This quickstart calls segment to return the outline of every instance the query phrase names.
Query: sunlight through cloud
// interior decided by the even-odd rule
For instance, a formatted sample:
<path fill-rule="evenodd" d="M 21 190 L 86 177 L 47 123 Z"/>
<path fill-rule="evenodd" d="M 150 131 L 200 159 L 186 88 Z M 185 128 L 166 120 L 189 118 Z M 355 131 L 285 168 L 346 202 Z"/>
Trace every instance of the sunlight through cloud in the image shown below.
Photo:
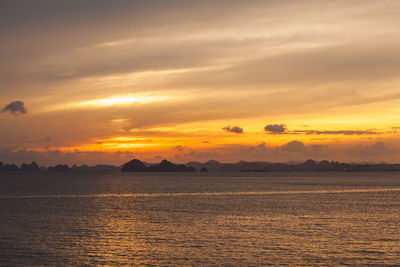
<path fill-rule="evenodd" d="M 109 98 L 97 99 L 87 101 L 78 103 L 77 106 L 90 106 L 97 107 L 108 106 L 119 105 L 140 104 L 152 102 L 163 101 L 171 99 L 173 97 L 161 96 L 120 96 L 118 97 L 113 97 Z"/>

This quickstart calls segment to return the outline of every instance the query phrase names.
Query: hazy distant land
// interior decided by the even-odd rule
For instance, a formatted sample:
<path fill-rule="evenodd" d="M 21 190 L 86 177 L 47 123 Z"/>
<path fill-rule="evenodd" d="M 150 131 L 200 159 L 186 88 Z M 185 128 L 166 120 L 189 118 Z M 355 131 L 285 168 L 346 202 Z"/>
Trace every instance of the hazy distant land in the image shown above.
<path fill-rule="evenodd" d="M 134 159 L 120 166 L 106 165 L 98 165 L 90 166 L 86 165 L 76 166 L 78 165 L 69 166 L 65 164 L 59 164 L 55 166 L 41 167 L 34 161 L 30 164 L 22 163 L 20 167 L 14 164 L 5 164 L 0 161 L 0 172 L 92 172 L 331 172 L 354 172 L 358 171 L 371 172 L 377 172 L 400 171 L 400 164 L 374 163 L 346 163 L 335 161 L 315 161 L 310 159 L 304 162 L 298 163 L 282 163 L 260 162 L 254 162 L 240 161 L 236 163 L 223 163 L 213 160 L 208 161 L 203 163 L 199 162 L 189 162 L 185 164 L 175 164 L 167 160 L 164 160 L 157 164 L 143 162 L 137 159 Z"/>

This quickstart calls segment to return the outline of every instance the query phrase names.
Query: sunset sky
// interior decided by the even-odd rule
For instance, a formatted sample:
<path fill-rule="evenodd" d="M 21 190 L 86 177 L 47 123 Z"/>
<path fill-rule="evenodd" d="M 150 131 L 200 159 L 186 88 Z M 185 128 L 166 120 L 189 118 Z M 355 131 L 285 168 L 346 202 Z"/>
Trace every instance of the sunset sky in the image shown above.
<path fill-rule="evenodd" d="M 70 1 L 38 0 L 1 0 L 0 5 L 0 156 L 0 161 L 17 163 L 35 161 L 42 165 L 61 163 L 75 164 L 121 164 L 133 158 L 155 163 L 164 158 L 177 162 L 217 160 L 223 162 L 235 162 L 240 160 L 281 162 L 305 160 L 309 158 L 357 162 L 400 162 L 400 0 L 369 1 L 342 0 L 236 1 L 146 0 L 141 1 L 103 0 Z"/>

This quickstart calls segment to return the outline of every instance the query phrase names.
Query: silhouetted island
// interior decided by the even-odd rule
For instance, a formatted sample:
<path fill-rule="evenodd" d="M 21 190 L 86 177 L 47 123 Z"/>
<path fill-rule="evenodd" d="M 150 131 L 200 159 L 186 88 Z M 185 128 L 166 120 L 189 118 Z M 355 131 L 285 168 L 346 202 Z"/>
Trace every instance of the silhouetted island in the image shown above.
<path fill-rule="evenodd" d="M 336 161 L 329 161 L 325 160 L 318 162 L 310 159 L 302 163 L 282 163 L 260 162 L 252 162 L 240 161 L 236 163 L 223 163 L 213 160 L 204 163 L 196 162 L 190 162 L 185 165 L 200 170 L 204 168 L 211 172 L 300 172 L 342 172 L 371 171 L 371 172 L 378 171 L 400 171 L 400 164 L 388 164 L 384 163 L 374 164 L 350 163 L 343 163 Z"/>
<path fill-rule="evenodd" d="M 97 165 L 93 166 L 83 165 L 80 166 L 74 165 L 70 167 L 64 164 L 53 166 L 47 168 L 42 166 L 40 168 L 36 162 L 32 162 L 31 164 L 23 163 L 20 168 L 14 164 L 0 162 L 0 172 L 92 172 L 182 172 L 196 172 L 196 170 L 200 172 L 383 172 L 400 171 L 400 164 L 372 163 L 344 163 L 336 161 L 331 161 L 323 160 L 318 162 L 310 159 L 301 163 L 282 163 L 260 162 L 252 162 L 240 161 L 236 163 L 223 163 L 213 160 L 208 161 L 204 163 L 198 162 L 190 162 L 186 164 L 175 164 L 167 160 L 163 160 L 158 164 L 152 164 L 140 161 L 139 159 L 134 159 L 119 167 L 111 165 Z"/>
<path fill-rule="evenodd" d="M 53 167 L 49 167 L 48 169 L 48 172 L 70 172 L 71 170 L 71 169 L 68 165 L 64 165 L 60 164 Z"/>
<path fill-rule="evenodd" d="M 0 171 L 3 172 L 13 172 L 21 170 L 14 164 L 3 164 L 3 162 L 0 162 Z"/>
<path fill-rule="evenodd" d="M 138 159 L 134 159 L 124 164 L 121 169 L 122 172 L 143 172 L 147 171 L 147 167 L 139 160 Z"/>
<path fill-rule="evenodd" d="M 134 160 L 128 162 L 123 165 L 121 169 L 122 172 L 195 172 L 196 170 L 195 168 L 191 167 L 187 167 L 183 164 L 176 165 L 166 160 L 161 161 L 159 164 L 152 165 L 148 167 L 142 162 L 138 159 L 134 159 Z"/>
<path fill-rule="evenodd" d="M 21 171 L 39 171 L 39 167 L 36 162 L 32 162 L 31 164 L 22 163 L 21 167 Z"/>

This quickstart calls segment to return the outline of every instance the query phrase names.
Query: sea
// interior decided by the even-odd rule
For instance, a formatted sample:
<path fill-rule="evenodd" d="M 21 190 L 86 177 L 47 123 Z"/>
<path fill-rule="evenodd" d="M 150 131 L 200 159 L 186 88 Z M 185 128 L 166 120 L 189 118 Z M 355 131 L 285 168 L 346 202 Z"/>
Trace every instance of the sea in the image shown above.
<path fill-rule="evenodd" d="M 0 173 L 0 266 L 269 266 L 400 266 L 400 172 L 302 173 L 111 173 Z"/>

